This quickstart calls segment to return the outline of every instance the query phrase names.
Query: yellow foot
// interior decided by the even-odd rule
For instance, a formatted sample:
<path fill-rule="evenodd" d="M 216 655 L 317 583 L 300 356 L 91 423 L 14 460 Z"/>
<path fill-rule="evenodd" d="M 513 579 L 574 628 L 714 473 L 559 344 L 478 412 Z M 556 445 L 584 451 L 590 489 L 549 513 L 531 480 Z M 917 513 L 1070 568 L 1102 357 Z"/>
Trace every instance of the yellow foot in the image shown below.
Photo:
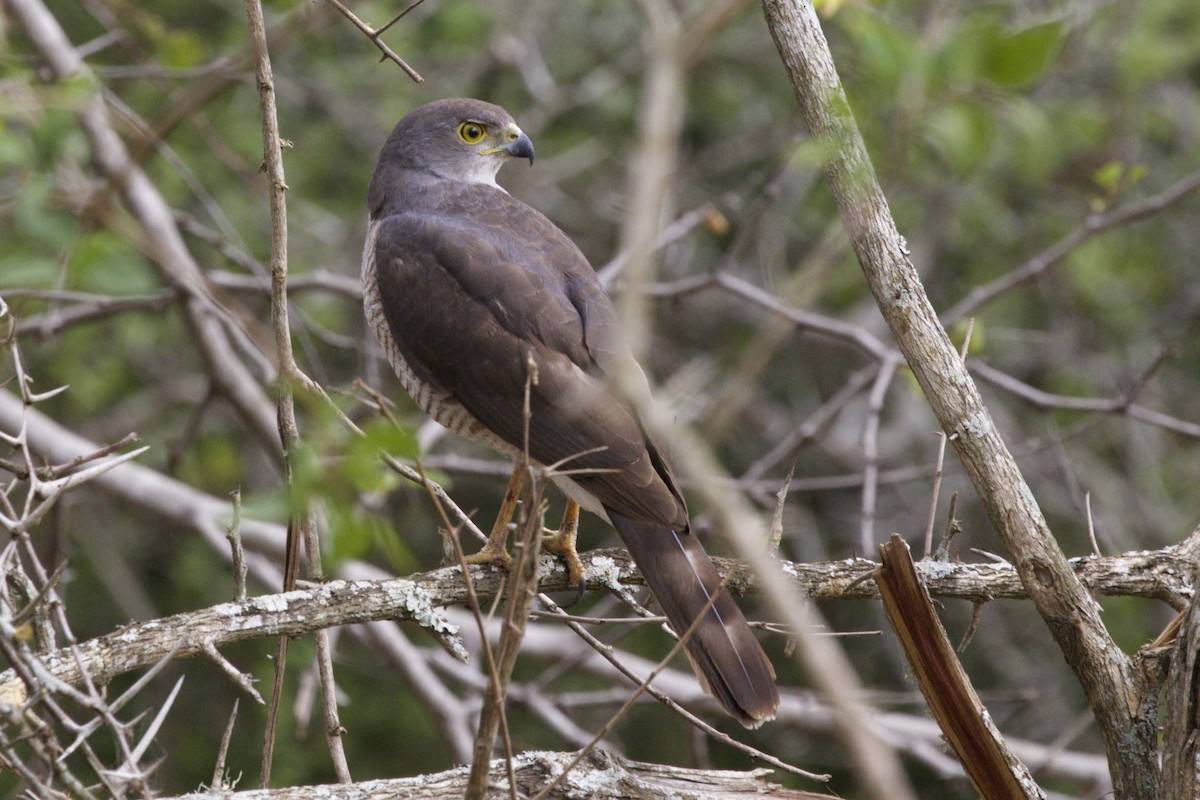
<path fill-rule="evenodd" d="M 491 565 L 500 567 L 511 571 L 512 559 L 507 550 L 507 543 L 509 535 L 509 526 L 516 508 L 524 480 L 524 471 L 518 463 L 513 468 L 503 502 L 486 543 L 480 551 L 464 558 L 468 565 Z"/>
<path fill-rule="evenodd" d="M 584 570 L 576 549 L 576 544 L 579 514 L 579 505 L 573 501 L 568 501 L 562 524 L 558 532 L 549 532 L 542 540 L 543 549 L 562 558 L 566 567 L 570 584 L 577 587 L 579 597 L 575 602 L 582 597 L 586 586 Z"/>
<path fill-rule="evenodd" d="M 499 567 L 506 570 L 510 570 L 512 565 L 512 559 L 506 548 L 506 539 L 496 543 L 490 540 L 479 552 L 464 556 L 464 561 L 469 565 L 490 565 Z"/>

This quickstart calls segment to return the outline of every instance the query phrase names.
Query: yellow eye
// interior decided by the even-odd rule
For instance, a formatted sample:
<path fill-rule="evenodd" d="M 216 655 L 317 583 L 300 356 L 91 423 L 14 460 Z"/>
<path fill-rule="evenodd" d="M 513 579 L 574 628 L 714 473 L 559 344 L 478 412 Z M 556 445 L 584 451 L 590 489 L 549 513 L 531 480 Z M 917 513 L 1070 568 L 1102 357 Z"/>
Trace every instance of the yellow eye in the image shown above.
<path fill-rule="evenodd" d="M 457 130 L 459 138 L 464 142 L 468 144 L 476 144 L 483 140 L 486 134 L 486 127 L 478 123 L 468 121 L 460 124 Z"/>

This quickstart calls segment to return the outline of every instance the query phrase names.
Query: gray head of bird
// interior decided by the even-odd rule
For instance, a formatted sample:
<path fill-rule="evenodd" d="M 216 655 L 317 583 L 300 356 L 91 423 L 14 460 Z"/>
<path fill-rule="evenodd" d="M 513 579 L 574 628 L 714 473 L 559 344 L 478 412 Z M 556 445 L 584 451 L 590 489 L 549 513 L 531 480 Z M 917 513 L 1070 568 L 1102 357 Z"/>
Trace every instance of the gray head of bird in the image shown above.
<path fill-rule="evenodd" d="M 431 173 L 443 179 L 496 186 L 496 175 L 501 166 L 513 158 L 526 158 L 532 163 L 534 156 L 534 144 L 515 122 L 509 113 L 497 105 L 473 99 L 445 99 L 421 106 L 408 113 L 394 129 L 384 147 L 381 160 L 393 159 L 396 166 Z"/>

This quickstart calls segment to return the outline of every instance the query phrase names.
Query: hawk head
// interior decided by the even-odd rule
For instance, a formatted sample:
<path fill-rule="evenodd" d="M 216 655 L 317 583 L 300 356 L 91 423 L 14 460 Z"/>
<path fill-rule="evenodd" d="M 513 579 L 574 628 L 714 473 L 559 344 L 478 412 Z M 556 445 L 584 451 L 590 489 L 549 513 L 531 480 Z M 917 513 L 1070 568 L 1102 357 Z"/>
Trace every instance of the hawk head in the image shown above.
<path fill-rule="evenodd" d="M 474 99 L 449 99 L 432 102 L 414 109 L 400 121 L 390 135 L 381 153 L 380 165 L 429 173 L 441 179 L 496 186 L 495 177 L 500 167 L 511 158 L 528 158 L 532 164 L 534 153 L 533 143 L 502 107 Z"/>

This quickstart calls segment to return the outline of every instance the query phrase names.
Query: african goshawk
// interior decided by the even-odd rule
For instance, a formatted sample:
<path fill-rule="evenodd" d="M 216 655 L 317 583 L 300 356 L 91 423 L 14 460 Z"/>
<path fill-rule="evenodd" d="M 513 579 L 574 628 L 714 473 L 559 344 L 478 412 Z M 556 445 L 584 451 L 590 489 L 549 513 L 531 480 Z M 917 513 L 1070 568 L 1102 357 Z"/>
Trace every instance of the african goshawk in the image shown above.
<path fill-rule="evenodd" d="M 686 506 L 665 457 L 647 435 L 631 405 L 613 387 L 610 376 L 629 369 L 644 383 L 645 377 L 619 340 L 615 310 L 584 255 L 546 216 L 509 195 L 495 180 L 498 169 L 511 158 L 533 158 L 533 144 L 503 108 L 474 99 L 431 102 L 410 112 L 388 136 L 368 190 L 370 222 L 363 258 L 364 303 L 369 323 L 404 386 L 424 411 L 453 431 L 487 445 L 516 460 L 523 451 L 526 433 L 525 403 L 528 363 L 537 366 L 529 400 L 528 453 L 540 465 L 559 465 L 571 475 L 554 478 L 571 500 L 613 523 L 673 627 L 681 635 L 701 615 L 720 582 L 714 566 L 690 528 Z M 742 724 L 753 728 L 774 717 L 778 703 L 773 668 L 729 593 L 721 590 L 685 646 L 700 683 Z"/>

